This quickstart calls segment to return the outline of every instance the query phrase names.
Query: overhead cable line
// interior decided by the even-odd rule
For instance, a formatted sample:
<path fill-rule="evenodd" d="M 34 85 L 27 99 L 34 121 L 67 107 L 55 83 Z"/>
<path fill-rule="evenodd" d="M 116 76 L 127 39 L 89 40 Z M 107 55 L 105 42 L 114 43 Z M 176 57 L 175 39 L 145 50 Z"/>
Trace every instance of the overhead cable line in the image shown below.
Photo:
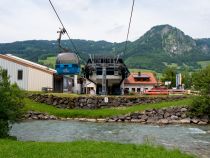
<path fill-rule="evenodd" d="M 52 2 L 50 1 L 52 0 L 49 0 L 50 3 L 52 8 L 53 8 L 54 11 L 57 17 L 63 28 L 64 31 L 65 29 L 65 32 L 69 39 L 71 43 L 76 54 L 79 55 L 78 52 L 78 50 L 71 38 L 64 25 L 56 10 Z"/>
<path fill-rule="evenodd" d="M 135 0 L 133 0 L 132 5 L 130 16 L 128 28 L 127 33 L 125 45 L 124 53 L 124 55 L 127 50 L 127 47 L 128 41 L 130 30 L 132 18 L 134 6 L 135 4 Z"/>

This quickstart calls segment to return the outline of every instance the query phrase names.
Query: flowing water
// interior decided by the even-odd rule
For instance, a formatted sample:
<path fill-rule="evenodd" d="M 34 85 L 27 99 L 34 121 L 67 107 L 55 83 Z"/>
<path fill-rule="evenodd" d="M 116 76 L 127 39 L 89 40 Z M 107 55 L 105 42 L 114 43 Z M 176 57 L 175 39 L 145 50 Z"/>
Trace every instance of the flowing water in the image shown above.
<path fill-rule="evenodd" d="M 163 145 L 170 148 L 178 148 L 184 151 L 196 154 L 200 157 L 206 158 L 210 158 L 210 126 L 176 125 L 159 126 L 155 125 L 130 124 L 128 123 L 92 123 L 88 122 L 66 121 L 27 121 L 16 124 L 14 124 L 10 132 L 11 136 L 16 136 L 20 140 L 25 141 L 64 142 L 80 140 L 88 140 L 111 141 L 123 143 L 133 143 L 138 144 L 143 143 L 147 141 L 154 143 Z"/>

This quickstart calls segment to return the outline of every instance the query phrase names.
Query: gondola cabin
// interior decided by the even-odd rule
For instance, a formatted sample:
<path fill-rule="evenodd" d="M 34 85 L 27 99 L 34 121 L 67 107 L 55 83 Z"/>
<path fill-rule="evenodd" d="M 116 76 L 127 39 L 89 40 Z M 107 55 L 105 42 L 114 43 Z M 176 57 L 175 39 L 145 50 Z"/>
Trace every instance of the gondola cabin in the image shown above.
<path fill-rule="evenodd" d="M 67 53 L 62 53 L 58 54 L 56 61 L 56 67 L 55 65 L 57 72 L 57 74 L 60 75 L 70 75 L 79 74 L 80 72 L 79 58 L 78 57 L 75 53 L 65 52 Z"/>

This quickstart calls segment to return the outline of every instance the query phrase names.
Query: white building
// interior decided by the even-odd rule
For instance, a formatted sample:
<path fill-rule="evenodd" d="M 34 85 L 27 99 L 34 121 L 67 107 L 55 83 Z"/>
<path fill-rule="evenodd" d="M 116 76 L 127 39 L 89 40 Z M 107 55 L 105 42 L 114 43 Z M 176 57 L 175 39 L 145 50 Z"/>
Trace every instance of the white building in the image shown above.
<path fill-rule="evenodd" d="M 154 73 L 146 72 L 140 73 L 140 72 L 138 73 L 131 73 L 129 77 L 128 78 L 124 80 L 124 90 L 125 94 L 130 92 L 137 93 L 143 93 L 147 90 L 151 90 L 153 87 L 157 86 L 158 83 L 154 75 L 152 74 Z"/>
<path fill-rule="evenodd" d="M 53 88 L 54 81 L 54 77 L 53 77 L 56 72 L 56 70 L 52 69 L 49 68 L 23 59 L 9 54 L 5 55 L 0 54 L 0 67 L 5 70 L 10 78 L 11 83 L 17 83 L 18 86 L 22 89 L 30 91 L 41 91 L 43 87 Z"/>
<path fill-rule="evenodd" d="M 93 91 L 96 95 L 96 84 L 87 79 L 85 79 L 84 83 L 83 81 L 84 93 L 87 94 L 91 94 L 91 91 L 93 94 Z"/>

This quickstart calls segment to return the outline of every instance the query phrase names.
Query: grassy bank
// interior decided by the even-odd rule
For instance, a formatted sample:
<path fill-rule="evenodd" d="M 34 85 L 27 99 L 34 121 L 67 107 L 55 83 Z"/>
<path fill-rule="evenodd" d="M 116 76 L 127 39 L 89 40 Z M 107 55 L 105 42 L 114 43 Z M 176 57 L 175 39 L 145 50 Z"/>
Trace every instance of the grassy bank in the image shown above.
<path fill-rule="evenodd" d="M 26 104 L 25 109 L 26 110 L 32 110 L 42 112 L 46 112 L 46 113 L 60 117 L 66 117 L 73 118 L 77 117 L 96 118 L 103 118 L 118 115 L 122 115 L 127 114 L 132 112 L 141 111 L 148 109 L 154 109 L 152 108 L 158 109 L 166 107 L 174 106 L 178 106 L 189 105 L 191 102 L 191 98 L 186 98 L 188 99 L 182 99 L 182 100 L 163 102 L 150 104 L 134 105 L 136 106 L 124 107 L 112 108 L 88 110 L 86 109 L 62 109 L 56 108 L 52 106 L 35 102 L 29 99 L 25 99 Z"/>
<path fill-rule="evenodd" d="M 52 143 L 30 142 L 22 142 L 10 140 L 0 139 L 0 158 L 58 158 L 158 158 L 193 158 L 193 156 L 181 153 L 179 150 L 168 150 L 162 147 L 158 147 L 147 145 L 141 145 L 123 144 L 103 142 L 87 141 L 82 141 L 63 143 Z"/>

